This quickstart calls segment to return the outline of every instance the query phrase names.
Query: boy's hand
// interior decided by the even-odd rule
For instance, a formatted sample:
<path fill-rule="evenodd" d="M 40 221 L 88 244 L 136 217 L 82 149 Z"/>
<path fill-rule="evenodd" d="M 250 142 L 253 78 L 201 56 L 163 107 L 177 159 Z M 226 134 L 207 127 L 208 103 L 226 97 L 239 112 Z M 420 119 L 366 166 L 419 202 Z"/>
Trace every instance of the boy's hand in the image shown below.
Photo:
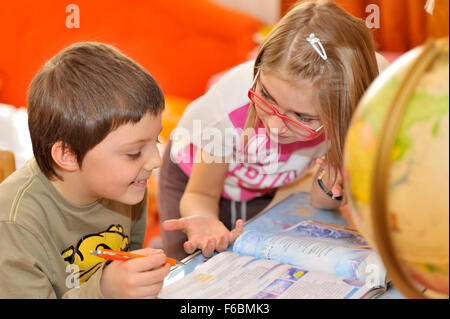
<path fill-rule="evenodd" d="M 223 223 L 216 218 L 203 216 L 190 216 L 184 218 L 168 220 L 163 223 L 162 226 L 165 231 L 173 231 L 177 230 L 182 231 L 187 235 L 188 239 L 184 244 L 184 249 L 186 253 L 191 254 L 197 249 L 201 249 L 204 256 L 207 257 L 211 257 L 216 249 L 219 252 L 225 251 L 230 244 L 242 233 L 243 227 L 243 220 L 239 218 L 236 222 L 236 227 L 230 232 Z"/>
<path fill-rule="evenodd" d="M 157 250 L 149 248 L 133 251 L 134 253 L 148 256 L 124 261 L 113 261 L 104 268 L 100 282 L 100 288 L 103 294 L 107 298 L 156 298 L 162 287 L 164 278 L 169 274 L 170 266 L 166 261 L 166 256 L 162 250 Z"/>

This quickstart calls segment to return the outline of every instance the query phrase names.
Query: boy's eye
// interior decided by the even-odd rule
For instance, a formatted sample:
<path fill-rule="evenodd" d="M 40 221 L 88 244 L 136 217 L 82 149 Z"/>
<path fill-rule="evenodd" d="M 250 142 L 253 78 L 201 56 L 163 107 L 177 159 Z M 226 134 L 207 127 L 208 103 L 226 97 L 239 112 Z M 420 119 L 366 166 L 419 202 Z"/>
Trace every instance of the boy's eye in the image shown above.
<path fill-rule="evenodd" d="M 139 158 L 139 157 L 141 154 L 141 152 L 136 152 L 138 153 L 127 154 L 127 155 L 129 158 L 134 160 L 135 159 Z"/>

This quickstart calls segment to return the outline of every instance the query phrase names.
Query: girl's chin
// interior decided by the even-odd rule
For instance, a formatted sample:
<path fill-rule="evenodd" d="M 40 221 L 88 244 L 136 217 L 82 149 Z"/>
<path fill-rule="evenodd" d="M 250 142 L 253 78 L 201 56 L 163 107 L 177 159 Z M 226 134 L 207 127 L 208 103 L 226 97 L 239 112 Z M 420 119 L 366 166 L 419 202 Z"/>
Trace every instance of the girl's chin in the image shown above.
<path fill-rule="evenodd" d="M 288 144 L 300 141 L 303 141 L 307 139 L 303 139 L 295 135 L 291 136 L 286 136 L 273 134 L 268 128 L 267 130 L 267 126 L 264 125 L 266 136 L 270 138 L 273 141 L 277 141 L 277 143 L 282 144 Z"/>
<path fill-rule="evenodd" d="M 281 144 L 288 144 L 300 141 L 300 139 L 296 137 L 278 137 L 278 143 Z"/>
<path fill-rule="evenodd" d="M 272 141 L 276 141 L 280 144 L 288 144 L 300 141 L 301 139 L 295 136 L 285 136 L 269 134 L 268 136 Z"/>

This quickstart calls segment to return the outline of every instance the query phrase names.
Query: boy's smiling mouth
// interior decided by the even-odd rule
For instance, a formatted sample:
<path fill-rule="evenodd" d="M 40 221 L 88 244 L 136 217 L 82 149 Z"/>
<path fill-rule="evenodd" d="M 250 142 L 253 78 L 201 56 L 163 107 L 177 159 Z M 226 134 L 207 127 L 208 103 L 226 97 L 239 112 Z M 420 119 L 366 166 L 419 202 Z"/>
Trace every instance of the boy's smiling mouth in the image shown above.
<path fill-rule="evenodd" d="M 140 181 L 135 181 L 130 184 L 137 187 L 145 187 L 147 183 L 147 180 L 144 180 Z"/>
<path fill-rule="evenodd" d="M 151 174 L 149 174 L 149 175 L 145 177 L 139 178 L 130 183 L 130 185 L 141 188 L 145 188 L 147 184 L 147 180 L 150 178 Z"/>

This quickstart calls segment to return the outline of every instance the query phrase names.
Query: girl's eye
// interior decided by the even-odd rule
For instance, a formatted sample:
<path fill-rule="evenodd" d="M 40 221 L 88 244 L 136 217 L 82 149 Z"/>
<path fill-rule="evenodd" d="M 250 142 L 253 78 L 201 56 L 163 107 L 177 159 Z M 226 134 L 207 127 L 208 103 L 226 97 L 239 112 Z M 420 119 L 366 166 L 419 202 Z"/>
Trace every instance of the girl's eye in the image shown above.
<path fill-rule="evenodd" d="M 141 154 L 141 152 L 136 152 L 138 153 L 128 154 L 127 155 L 128 157 L 133 160 L 138 159 Z"/>
<path fill-rule="evenodd" d="M 305 117 L 301 114 L 297 113 L 295 113 L 296 117 L 301 121 L 306 123 L 310 123 L 310 122 L 314 121 L 314 119 Z"/>
<path fill-rule="evenodd" d="M 263 90 L 261 90 L 261 94 L 264 99 L 269 100 L 270 100 L 270 98 L 268 94 Z"/>

